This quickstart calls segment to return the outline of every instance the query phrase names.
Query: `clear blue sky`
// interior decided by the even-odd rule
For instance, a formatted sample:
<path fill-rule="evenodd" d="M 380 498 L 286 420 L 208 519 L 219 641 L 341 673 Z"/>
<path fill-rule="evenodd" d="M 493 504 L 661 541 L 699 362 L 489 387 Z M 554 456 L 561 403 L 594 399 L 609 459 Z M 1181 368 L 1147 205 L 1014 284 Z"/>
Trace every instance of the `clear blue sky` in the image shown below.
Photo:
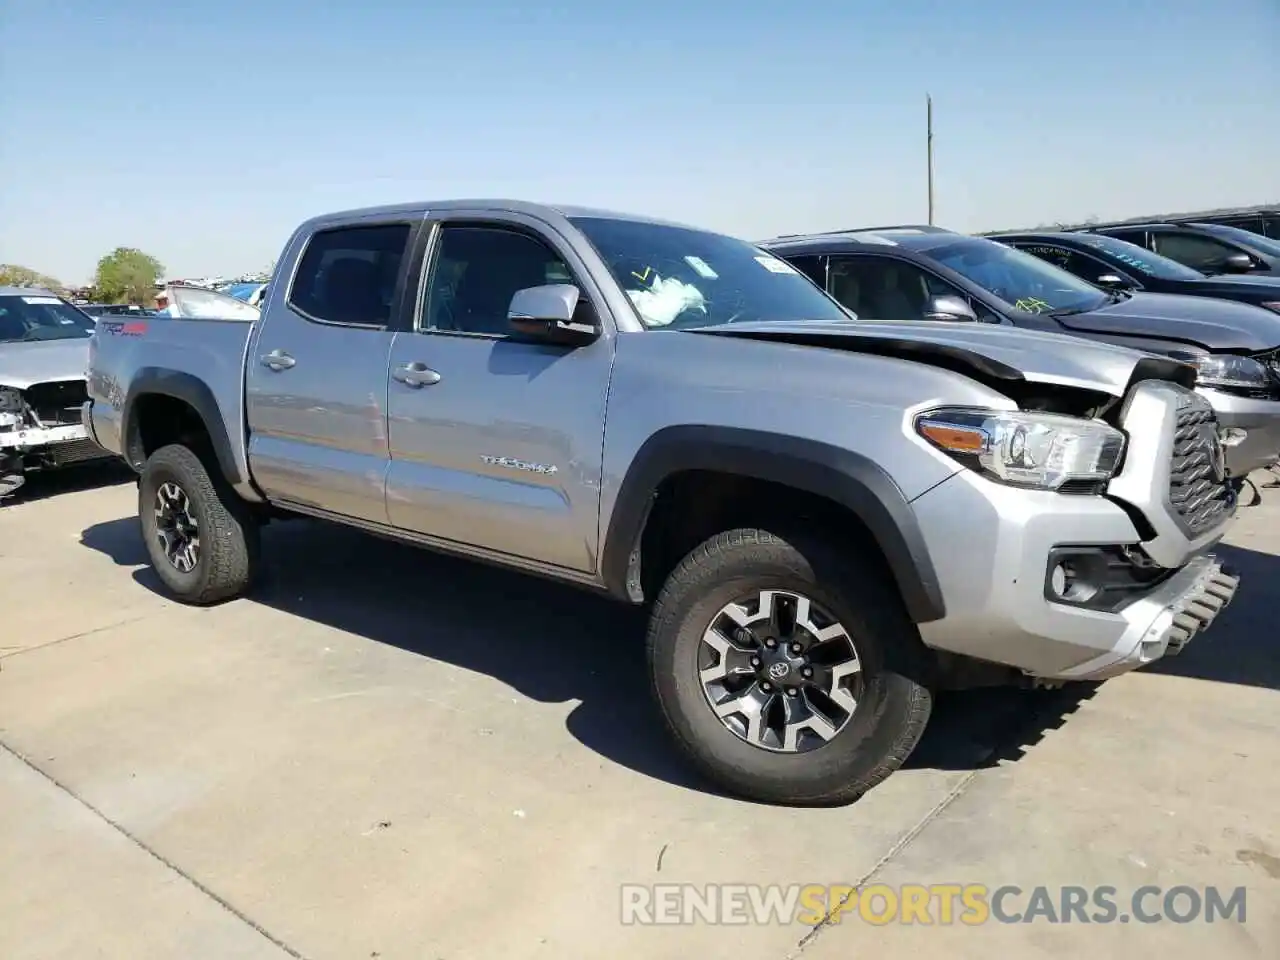
<path fill-rule="evenodd" d="M 650 0 L 640 5 L 570 0 L 548 3 L 249 0 L 0 0 L 0 262 L 16 262 L 75 283 L 89 279 L 99 256 L 120 244 L 156 254 L 175 277 L 265 268 L 296 221 L 318 212 L 383 202 L 463 196 L 500 196 L 600 205 L 669 217 L 755 238 L 786 232 L 925 219 L 924 96 L 934 94 L 937 222 L 966 230 L 1280 200 L 1280 0 L 951 0 L 814 0 L 802 4 Z"/>

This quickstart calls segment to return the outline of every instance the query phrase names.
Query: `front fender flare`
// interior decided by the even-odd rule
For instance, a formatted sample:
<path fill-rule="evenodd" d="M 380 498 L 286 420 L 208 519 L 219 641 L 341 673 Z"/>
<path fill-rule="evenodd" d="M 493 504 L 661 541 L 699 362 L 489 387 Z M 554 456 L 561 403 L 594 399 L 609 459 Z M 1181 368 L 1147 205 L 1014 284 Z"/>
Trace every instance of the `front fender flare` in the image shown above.
<path fill-rule="evenodd" d="M 628 598 L 627 573 L 645 523 L 654 492 L 666 478 L 689 469 L 725 472 L 776 483 L 821 496 L 848 509 L 863 522 L 882 551 L 910 616 L 917 624 L 940 619 L 946 614 L 941 588 L 922 533 L 910 503 L 890 475 L 870 458 L 836 446 L 777 433 L 715 426 L 678 426 L 659 430 L 641 446 L 623 480 L 611 516 L 602 554 L 601 570 L 606 587 L 615 595 Z"/>

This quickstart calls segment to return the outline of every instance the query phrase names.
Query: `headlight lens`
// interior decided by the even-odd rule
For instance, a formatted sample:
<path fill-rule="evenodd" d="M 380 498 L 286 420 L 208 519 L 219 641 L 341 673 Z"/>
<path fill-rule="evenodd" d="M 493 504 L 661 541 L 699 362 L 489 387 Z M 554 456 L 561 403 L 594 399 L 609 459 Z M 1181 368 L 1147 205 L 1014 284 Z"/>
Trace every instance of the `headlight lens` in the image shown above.
<path fill-rule="evenodd" d="M 21 392 L 13 388 L 4 387 L 0 387 L 0 412 L 21 412 L 23 405 Z"/>
<path fill-rule="evenodd" d="M 1197 357 L 1194 362 L 1198 370 L 1197 385 L 1258 389 L 1270 386 L 1270 376 L 1265 366 L 1254 358 L 1232 355 L 1211 355 Z"/>
<path fill-rule="evenodd" d="M 1098 484 L 1112 477 L 1124 452 L 1125 436 L 1118 430 L 1100 421 L 1046 413 L 943 408 L 918 415 L 914 425 L 920 436 L 967 467 L 974 469 L 994 480 L 1014 486 L 1055 491 L 1069 483 Z"/>

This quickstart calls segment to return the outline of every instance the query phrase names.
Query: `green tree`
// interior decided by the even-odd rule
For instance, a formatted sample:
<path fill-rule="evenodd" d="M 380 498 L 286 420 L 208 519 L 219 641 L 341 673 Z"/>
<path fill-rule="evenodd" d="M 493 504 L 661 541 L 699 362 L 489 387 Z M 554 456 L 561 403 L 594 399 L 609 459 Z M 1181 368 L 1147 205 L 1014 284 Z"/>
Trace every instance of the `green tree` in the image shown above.
<path fill-rule="evenodd" d="M 33 287 L 40 287 L 60 292 L 64 286 L 56 279 L 33 270 L 22 266 L 9 264 L 0 264 L 0 286 Z"/>
<path fill-rule="evenodd" d="M 165 272 L 162 264 L 155 258 L 135 248 L 119 247 L 99 260 L 93 286 L 103 302 L 143 304 L 149 303 L 154 297 L 157 282 Z"/>

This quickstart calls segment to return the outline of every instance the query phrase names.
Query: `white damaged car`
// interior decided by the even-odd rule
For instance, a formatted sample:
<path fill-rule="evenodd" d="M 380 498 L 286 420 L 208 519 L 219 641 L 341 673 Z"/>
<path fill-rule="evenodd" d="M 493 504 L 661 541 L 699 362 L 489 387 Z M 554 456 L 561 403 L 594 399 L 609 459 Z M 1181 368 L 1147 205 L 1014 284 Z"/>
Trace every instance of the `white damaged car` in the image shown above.
<path fill-rule="evenodd" d="M 90 338 L 95 328 L 93 319 L 50 291 L 32 288 L 0 287 L 0 497 L 9 494 L 22 485 L 27 471 L 66 466 L 109 456 L 104 450 L 91 440 L 81 420 L 81 407 L 87 397 L 86 376 Z"/>

